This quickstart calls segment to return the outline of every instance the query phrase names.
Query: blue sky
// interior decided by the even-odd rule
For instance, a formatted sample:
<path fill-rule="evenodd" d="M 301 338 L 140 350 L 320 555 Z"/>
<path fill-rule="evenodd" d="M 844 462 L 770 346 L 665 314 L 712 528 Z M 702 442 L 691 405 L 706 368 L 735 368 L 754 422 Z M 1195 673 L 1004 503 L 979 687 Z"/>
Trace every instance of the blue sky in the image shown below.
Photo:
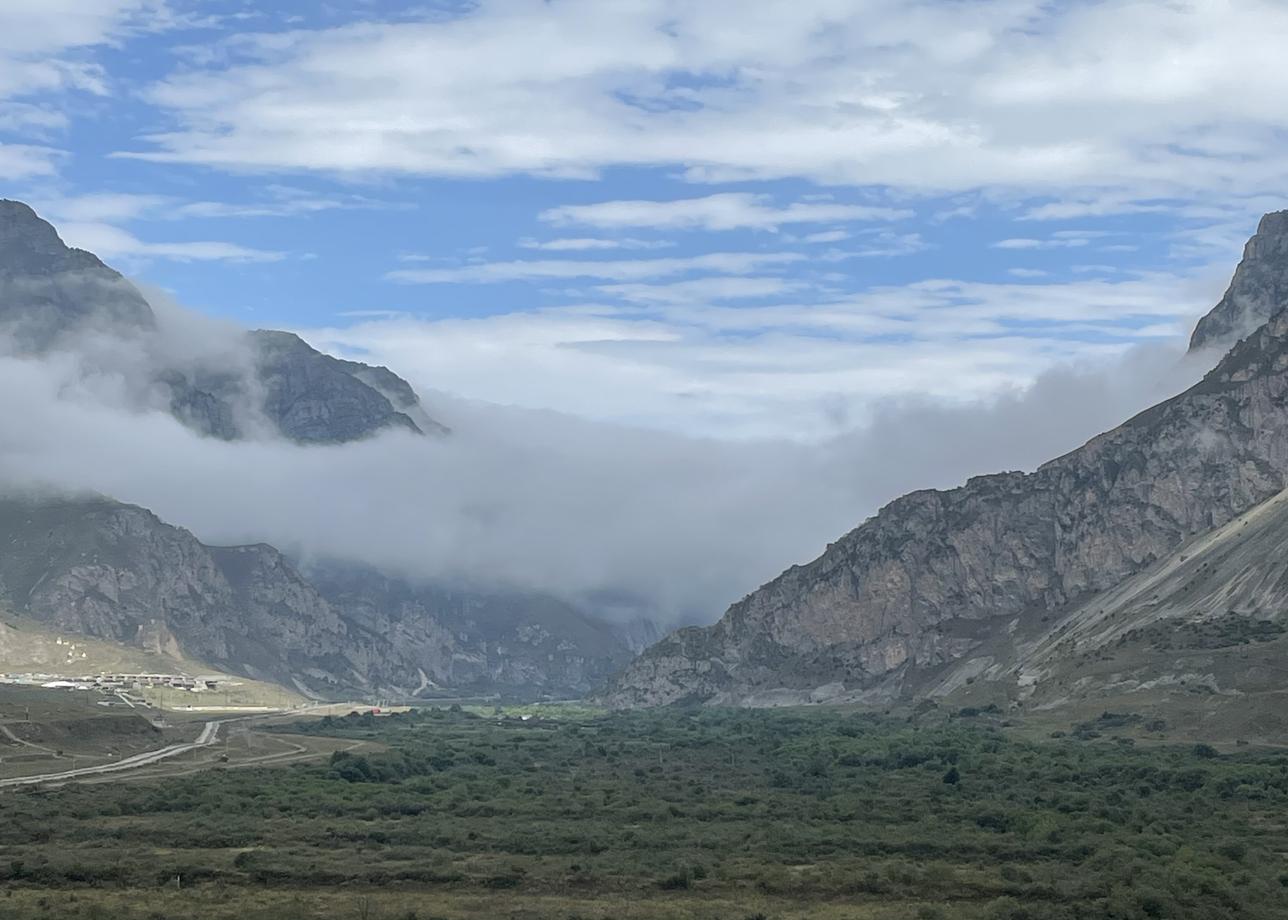
<path fill-rule="evenodd" d="M 0 169 L 5 195 L 31 201 L 73 242 L 193 308 L 246 325 L 298 329 L 321 347 L 389 364 L 426 390 L 715 437 L 822 439 L 856 426 L 889 401 L 982 402 L 1026 385 L 1055 364 L 1107 361 L 1140 344 L 1182 342 L 1194 317 L 1215 300 L 1260 212 L 1283 206 L 1288 79 L 1278 61 L 1288 30 L 1288 10 L 1270 1 L 800 0 L 791 4 L 653 0 L 491 0 L 475 3 L 214 3 L 147 0 L 0 2 Z"/>

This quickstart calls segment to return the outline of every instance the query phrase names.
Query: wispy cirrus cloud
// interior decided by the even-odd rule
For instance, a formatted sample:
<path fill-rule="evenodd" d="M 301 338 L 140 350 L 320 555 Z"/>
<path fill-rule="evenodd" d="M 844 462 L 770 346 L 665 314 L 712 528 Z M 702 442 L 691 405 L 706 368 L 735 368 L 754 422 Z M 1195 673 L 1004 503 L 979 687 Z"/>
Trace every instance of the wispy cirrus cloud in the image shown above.
<path fill-rule="evenodd" d="M 695 230 L 718 231 L 745 229 L 777 231 L 783 225 L 853 221 L 888 221 L 913 217 L 912 210 L 824 201 L 794 202 L 785 206 L 775 206 L 768 195 L 745 193 L 721 193 L 702 197 L 663 201 L 641 200 L 617 200 L 585 205 L 569 205 L 546 210 L 539 215 L 541 220 L 556 226 L 591 226 L 603 229 L 647 228 L 662 230 Z"/>
<path fill-rule="evenodd" d="M 745 15 L 732 0 L 687 5 L 660 0 L 627 5 L 571 0 L 559 4 L 485 2 L 429 17 L 246 34 L 148 88 L 147 98 L 170 117 L 171 127 L 141 140 L 123 155 L 224 168 L 469 176 L 528 174 L 590 178 L 611 167 L 638 166 L 677 170 L 696 183 L 797 178 L 839 185 L 885 186 L 915 192 L 995 188 L 1067 201 L 1065 215 L 1101 213 L 1205 195 L 1281 190 L 1288 182 L 1278 143 L 1288 119 L 1278 102 L 1288 88 L 1279 60 L 1288 12 L 1277 0 L 1240 2 L 1047 4 L 1031 0 L 985 0 L 968 4 L 871 0 L 848 4 L 810 0 L 763 9 L 733 33 L 726 24 Z"/>
<path fill-rule="evenodd" d="M 729 252 L 682 257 L 616 260 L 523 260 L 503 262 L 483 262 L 448 268 L 394 270 L 386 274 L 387 280 L 416 284 L 464 283 L 487 283 L 552 279 L 600 279 L 620 281 L 667 277 L 693 272 L 736 274 L 803 261 L 805 257 L 796 253 L 739 253 Z"/>
<path fill-rule="evenodd" d="M 263 188 L 258 195 L 239 201 L 191 200 L 171 195 L 103 191 L 72 195 L 39 196 L 34 200 L 40 212 L 57 221 L 95 222 L 100 221 L 119 222 L 143 219 L 159 221 L 179 221 L 191 219 L 214 219 L 300 216 L 341 209 L 393 209 L 407 207 L 397 203 L 344 192 L 325 194 L 309 192 L 287 186 L 273 184 Z"/>
<path fill-rule="evenodd" d="M 830 297 L 787 278 L 709 277 L 671 281 L 609 283 L 586 291 L 594 299 L 565 308 L 504 312 L 484 317 L 429 320 L 408 316 L 309 331 L 308 335 L 326 347 L 396 367 L 422 385 L 508 405 L 551 408 L 599 421 L 618 421 L 706 437 L 816 440 L 864 423 L 883 401 L 918 399 L 954 404 L 989 401 L 1032 384 L 1043 373 L 1062 364 L 1108 360 L 1142 342 L 1178 342 L 1193 317 L 1215 299 L 1218 282 L 1205 278 L 1164 275 L 1114 280 L 976 282 L 942 278 Z"/>
<path fill-rule="evenodd" d="M 225 241 L 196 240 L 180 241 L 146 241 L 121 228 L 106 223 L 79 223 L 72 222 L 61 225 L 61 235 L 69 245 L 89 250 L 104 258 L 133 262 L 156 259 L 183 262 L 204 262 L 208 261 L 252 263 L 280 261 L 288 257 L 288 253 L 253 248 Z"/>
<path fill-rule="evenodd" d="M 645 240 L 630 238 L 595 238 L 579 237 L 577 238 L 558 238 L 547 240 L 541 240 L 526 238 L 520 240 L 519 247 L 527 249 L 560 252 L 610 250 L 618 249 L 633 250 L 659 249 L 672 247 L 676 243 L 666 240 Z"/>

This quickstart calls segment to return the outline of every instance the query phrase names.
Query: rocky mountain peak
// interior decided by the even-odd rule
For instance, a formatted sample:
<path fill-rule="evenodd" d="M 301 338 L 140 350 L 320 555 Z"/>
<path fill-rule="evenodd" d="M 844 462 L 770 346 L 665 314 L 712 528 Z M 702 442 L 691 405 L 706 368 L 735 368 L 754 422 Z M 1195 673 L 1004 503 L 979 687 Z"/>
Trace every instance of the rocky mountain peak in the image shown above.
<path fill-rule="evenodd" d="M 24 264 L 39 260 L 49 262 L 65 258 L 68 253 L 74 252 L 65 245 L 52 225 L 41 219 L 31 207 L 22 202 L 0 198 L 0 259 L 5 268 L 11 270 Z"/>
<path fill-rule="evenodd" d="M 897 499 L 804 566 L 793 567 L 731 607 L 714 626 L 679 631 L 651 647 L 606 689 L 600 699 L 616 707 L 692 702 L 757 705 L 827 701 L 878 702 L 920 695 L 965 662 L 1002 660 L 1002 649 L 1026 628 L 1037 631 L 1086 599 L 1111 590 L 1177 551 L 1185 542 L 1221 527 L 1288 488 L 1288 309 L 1288 213 L 1268 215 L 1249 245 L 1230 292 L 1201 328 L 1200 346 L 1219 341 L 1223 330 L 1240 330 L 1244 336 L 1200 383 L 1032 472 L 976 477 L 955 490 L 915 492 Z M 1258 316 L 1270 317 L 1253 330 L 1241 329 Z M 1277 593 L 1269 612 L 1281 612 Z"/>
<path fill-rule="evenodd" d="M 250 368 L 193 366 L 175 361 L 158 348 L 159 366 L 141 369 L 170 392 L 170 412 L 203 435 L 234 441 L 257 427 L 245 419 L 264 419 L 283 436 L 300 443 L 341 443 L 365 438 L 390 428 L 416 433 L 445 433 L 447 429 L 426 414 L 412 386 L 389 370 L 324 355 L 294 333 L 261 329 L 244 335 Z M 24 202 L 0 199 L 0 340 L 7 337 L 19 353 L 41 354 L 55 347 L 78 348 L 86 331 L 130 339 L 151 334 L 158 326 L 151 306 L 135 286 L 92 253 L 66 246 L 54 227 Z"/>
<path fill-rule="evenodd" d="M 61 337 L 83 330 L 88 325 L 118 328 L 150 329 L 155 322 L 151 307 L 135 287 L 92 254 L 66 245 L 53 227 L 24 202 L 0 199 L 0 323 L 11 331 L 21 351 L 38 352 L 46 350 Z"/>
<path fill-rule="evenodd" d="M 1208 348 L 1226 348 L 1267 321 L 1276 309 L 1288 302 L 1288 210 L 1267 213 L 1261 220 L 1256 233 L 1246 243 L 1242 259 L 1223 298 L 1196 326 L 1190 344 L 1191 352 Z"/>

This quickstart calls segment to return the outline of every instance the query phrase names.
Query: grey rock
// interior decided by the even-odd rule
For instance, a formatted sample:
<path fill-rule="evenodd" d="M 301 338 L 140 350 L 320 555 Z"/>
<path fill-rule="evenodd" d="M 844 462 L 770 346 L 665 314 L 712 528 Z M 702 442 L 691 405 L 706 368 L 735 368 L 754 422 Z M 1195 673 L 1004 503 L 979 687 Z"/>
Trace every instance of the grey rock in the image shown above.
<path fill-rule="evenodd" d="M 391 428 L 416 433 L 446 433 L 446 428 L 429 417 L 412 387 L 389 369 L 325 356 L 291 333 L 264 330 L 247 333 L 248 369 L 165 365 L 147 370 L 167 394 L 170 411 L 186 425 L 205 435 L 231 441 L 251 435 L 255 420 L 298 443 L 342 443 L 362 439 Z M 53 227 L 22 202 L 4 200 L 0 202 L 0 335 L 7 335 L 18 353 L 41 354 L 53 348 L 76 349 L 82 336 L 96 334 L 138 340 L 157 334 L 157 318 L 139 290 L 92 254 L 66 246 Z"/>
<path fill-rule="evenodd" d="M 333 566 L 304 574 L 275 548 L 264 544 L 229 547 L 205 546 L 187 531 L 167 524 L 145 509 L 100 498 L 0 498 L 0 603 L 64 633 L 86 635 L 162 652 L 320 696 L 378 693 L 399 696 L 470 693 L 529 698 L 583 694 L 626 663 L 632 653 L 613 629 L 556 599 L 519 593 L 477 592 L 413 585 L 363 567 Z"/>
<path fill-rule="evenodd" d="M 350 651 L 346 626 L 279 552 L 266 545 L 220 549 L 205 546 L 186 530 L 168 525 L 144 509 L 103 499 L 0 499 L 0 595 L 12 608 L 57 629 L 178 654 L 232 672 L 320 692 L 336 687 L 361 687 L 367 683 L 366 662 Z M 298 679 L 306 666 L 321 659 L 330 665 L 324 681 Z"/>
<path fill-rule="evenodd" d="M 1243 257 L 1222 300 L 1198 322 L 1190 342 L 1191 351 L 1209 348 L 1225 349 L 1266 322 L 1279 307 L 1288 301 L 1288 211 L 1271 212 L 1263 217 L 1256 233 L 1245 245 Z"/>
<path fill-rule="evenodd" d="M 156 320 L 149 305 L 135 287 L 91 253 L 66 246 L 51 225 L 40 219 L 30 207 L 18 201 L 0 200 L 0 327 L 11 336 L 21 352 L 43 352 L 61 339 L 101 329 L 127 329 L 135 333 L 153 329 Z"/>
<path fill-rule="evenodd" d="M 530 593 L 415 584 L 362 566 L 333 564 L 310 569 L 310 578 L 347 620 L 370 634 L 389 637 L 396 646 L 412 653 L 423 673 L 422 694 L 440 687 L 475 693 L 503 693 L 528 697 L 580 695 L 599 685 L 628 662 L 633 653 L 617 629 L 556 598 Z"/>
<path fill-rule="evenodd" d="M 808 565 L 794 567 L 733 606 L 712 627 L 681 630 L 651 648 L 609 685 L 600 698 L 614 706 L 632 706 L 690 702 L 743 703 L 785 689 L 804 702 L 819 685 L 841 682 L 853 698 L 888 699 L 915 690 L 919 677 L 965 659 L 1015 623 L 1040 618 L 1117 584 L 1165 556 L 1190 537 L 1219 527 L 1283 489 L 1288 477 L 1288 315 L 1282 310 L 1233 349 L 1199 384 L 1030 474 L 1013 472 L 975 478 L 956 490 L 916 492 L 895 500 Z M 1279 215 L 1261 225 L 1279 227 Z"/>
<path fill-rule="evenodd" d="M 360 440 L 387 428 L 398 428 L 417 434 L 425 433 L 406 413 L 397 409 L 386 395 L 362 379 L 360 373 L 396 380 L 407 407 L 420 406 L 411 387 L 391 372 L 333 358 L 318 352 L 296 335 L 279 331 L 259 330 L 249 334 L 254 347 L 259 383 L 263 387 L 262 410 L 286 438 L 305 443 L 335 443 Z"/>

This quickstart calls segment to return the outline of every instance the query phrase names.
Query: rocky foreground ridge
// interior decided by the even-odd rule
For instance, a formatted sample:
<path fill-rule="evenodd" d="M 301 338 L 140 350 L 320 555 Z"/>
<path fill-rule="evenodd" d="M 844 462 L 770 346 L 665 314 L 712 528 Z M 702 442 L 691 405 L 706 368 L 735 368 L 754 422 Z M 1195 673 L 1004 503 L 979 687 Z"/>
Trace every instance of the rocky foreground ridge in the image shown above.
<path fill-rule="evenodd" d="M 794 567 L 731 607 L 713 627 L 682 629 L 645 651 L 600 697 L 611 706 L 646 706 L 686 702 L 747 704 L 855 700 L 878 701 L 945 691 L 945 676 L 1026 625 L 1051 621 L 1157 563 L 1190 539 L 1215 530 L 1284 490 L 1288 474 L 1288 310 L 1288 212 L 1265 216 L 1225 297 L 1196 333 L 1195 347 L 1213 347 L 1260 317 L 1260 326 L 1236 345 L 1199 384 L 1031 473 L 1012 472 L 974 478 L 955 490 L 915 492 L 895 500 L 807 565 Z M 1018 674 L 1003 668 L 993 676 L 1016 683 Z M 1248 614 L 1279 616 L 1285 605 Z M 992 656 L 975 670 L 980 674 L 997 662 Z"/>

